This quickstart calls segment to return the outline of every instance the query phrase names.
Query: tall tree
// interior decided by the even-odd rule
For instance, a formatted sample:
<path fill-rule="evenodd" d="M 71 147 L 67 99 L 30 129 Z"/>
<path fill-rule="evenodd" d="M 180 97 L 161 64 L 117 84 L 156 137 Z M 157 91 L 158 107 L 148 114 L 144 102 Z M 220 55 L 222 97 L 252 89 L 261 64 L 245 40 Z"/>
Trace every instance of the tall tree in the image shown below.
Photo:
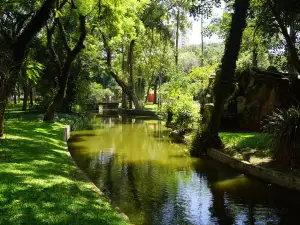
<path fill-rule="evenodd" d="M 8 18 L 14 17 L 14 11 L 17 15 L 19 9 L 11 12 L 11 5 L 2 5 L 3 9 L 1 11 L 1 36 L 10 47 L 6 52 L 6 54 L 0 56 L 5 58 L 4 61 L 7 61 L 7 58 L 10 58 L 12 68 L 7 71 L 1 71 L 0 80 L 0 86 L 4 89 L 1 89 L 0 94 L 0 137 L 4 136 L 3 135 L 4 113 L 7 100 L 13 92 L 14 89 L 20 75 L 20 71 L 25 57 L 26 57 L 28 46 L 31 41 L 36 34 L 43 28 L 47 20 L 50 18 L 52 10 L 55 6 L 56 0 L 45 0 L 42 4 L 40 8 L 35 11 L 30 11 L 25 18 L 26 19 L 19 21 L 21 20 L 17 20 L 18 24 L 16 24 L 18 28 L 16 30 L 18 33 L 13 32 L 11 28 L 5 29 L 5 23 Z M 19 7 L 23 6 L 23 1 L 16 1 L 15 4 Z M 4 10 L 8 7 L 8 11 Z M 9 16 L 6 16 L 8 12 Z M 15 34 L 16 36 L 11 35 Z"/>
<path fill-rule="evenodd" d="M 86 23 L 86 16 L 82 15 L 79 10 L 78 12 L 79 28 L 80 32 L 79 37 L 73 49 L 68 42 L 68 38 L 62 20 L 58 16 L 54 22 L 53 27 L 48 28 L 47 35 L 47 40 L 49 48 L 54 59 L 56 63 L 58 74 L 58 90 L 53 100 L 50 104 L 44 116 L 44 121 L 50 122 L 54 120 L 54 115 L 57 108 L 61 105 L 66 94 L 68 82 L 70 76 L 70 72 L 72 64 L 80 52 L 84 47 L 84 42 L 87 34 Z M 53 35 L 56 27 L 58 27 L 58 32 L 62 40 L 64 47 L 66 50 L 66 55 L 62 65 L 60 59 L 57 54 L 54 48 L 53 43 Z M 71 2 L 71 10 L 78 10 L 78 9 L 73 0 Z"/>
<path fill-rule="evenodd" d="M 249 7 L 249 0 L 235 0 L 234 8 L 234 12 L 232 16 L 232 20 L 229 35 L 226 41 L 225 52 L 222 60 L 221 71 L 217 76 L 214 88 L 215 99 L 211 117 L 207 125 L 201 132 L 197 134 L 193 141 L 191 154 L 195 156 L 199 156 L 205 152 L 207 148 L 221 148 L 222 142 L 218 134 L 222 115 L 224 107 L 224 104 L 230 92 L 231 87 L 233 82 L 233 78 L 236 66 L 236 62 L 238 57 L 244 28 L 246 27 L 246 23 L 247 11 Z"/>

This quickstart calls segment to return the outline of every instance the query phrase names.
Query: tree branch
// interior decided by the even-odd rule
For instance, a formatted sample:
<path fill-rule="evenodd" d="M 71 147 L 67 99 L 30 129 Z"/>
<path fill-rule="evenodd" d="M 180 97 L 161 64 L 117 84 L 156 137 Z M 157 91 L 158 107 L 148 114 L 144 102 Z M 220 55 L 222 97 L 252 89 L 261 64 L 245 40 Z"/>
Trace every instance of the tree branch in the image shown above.
<path fill-rule="evenodd" d="M 42 6 L 31 20 L 24 29 L 22 33 L 18 37 L 13 45 L 13 54 L 15 62 L 20 63 L 21 63 L 25 55 L 25 53 L 27 46 L 32 39 L 41 29 L 44 25 L 45 23 L 50 17 L 51 12 L 54 7 L 55 0 L 46 0 Z"/>
<path fill-rule="evenodd" d="M 74 60 L 77 55 L 81 50 L 83 47 L 84 49 L 84 41 L 86 37 L 87 34 L 85 16 L 79 15 L 80 25 L 80 31 L 81 33 L 78 41 L 76 45 L 70 53 L 70 57 Z"/>
<path fill-rule="evenodd" d="M 64 27 L 59 18 L 56 18 L 55 20 L 58 25 L 60 31 L 60 35 L 62 39 L 64 45 L 67 50 L 68 54 L 71 52 L 71 49 L 68 44 L 66 31 L 65 31 Z"/>
<path fill-rule="evenodd" d="M 275 2 L 274 4 L 272 0 L 267 0 L 271 9 L 272 12 L 280 28 L 282 33 L 286 40 L 288 49 L 291 55 L 291 58 L 295 68 L 300 75 L 300 60 L 295 46 L 288 32 L 283 20 L 282 19 L 280 15 L 276 9 Z"/>
<path fill-rule="evenodd" d="M 52 56 L 53 57 L 58 71 L 61 72 L 62 67 L 58 56 L 54 49 L 52 40 L 53 34 L 55 30 L 55 24 L 53 24 L 53 25 L 50 29 L 47 25 L 47 44 Z"/>

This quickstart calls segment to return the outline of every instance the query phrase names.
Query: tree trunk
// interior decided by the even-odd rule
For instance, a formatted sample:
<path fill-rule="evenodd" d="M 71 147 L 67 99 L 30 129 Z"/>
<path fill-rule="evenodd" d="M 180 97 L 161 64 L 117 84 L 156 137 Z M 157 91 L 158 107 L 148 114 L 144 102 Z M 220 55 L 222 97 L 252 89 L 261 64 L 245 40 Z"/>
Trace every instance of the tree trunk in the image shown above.
<path fill-rule="evenodd" d="M 257 68 L 258 66 L 258 54 L 256 48 L 253 48 L 252 55 L 252 67 Z"/>
<path fill-rule="evenodd" d="M 24 86 L 23 89 L 24 95 L 23 99 L 23 103 L 22 110 L 25 111 L 27 110 L 27 104 L 28 106 L 27 102 L 28 103 L 29 92 L 29 88 L 26 86 Z"/>
<path fill-rule="evenodd" d="M 284 37 L 287 43 L 288 50 L 291 58 L 292 64 L 293 62 L 294 67 L 300 75 L 300 59 L 299 59 L 297 50 L 290 35 L 289 35 L 286 27 L 283 20 L 280 15 L 280 14 L 277 10 L 272 0 L 268 0 L 269 5 L 274 16 L 277 22 Z"/>
<path fill-rule="evenodd" d="M 3 99 L 0 99 L 0 138 L 3 137 L 4 133 L 4 116 L 5 108 L 6 104 Z"/>
<path fill-rule="evenodd" d="M 117 74 L 112 71 L 112 54 L 111 49 L 104 34 L 102 32 L 102 35 L 103 41 L 107 56 L 107 64 L 111 75 L 128 97 L 129 105 L 131 104 L 132 107 L 132 102 L 133 102 L 136 109 L 140 109 L 143 107 L 141 107 L 137 96 L 135 92 L 135 88 L 130 85 L 126 85 L 126 84 Z M 128 54 L 128 58 L 129 64 L 128 62 L 129 68 L 128 68 L 130 75 L 130 83 L 134 84 L 133 73 L 133 60 L 134 40 L 132 40 L 130 46 L 131 44 L 130 50 Z"/>
<path fill-rule="evenodd" d="M 287 60 L 288 66 L 288 72 L 291 74 L 297 74 L 297 72 L 293 63 L 292 56 L 290 52 L 288 52 Z M 290 25 L 290 34 L 289 34 L 291 38 L 291 40 L 294 46 L 296 43 L 296 36 L 295 21 L 291 21 L 293 22 Z"/>
<path fill-rule="evenodd" d="M 155 83 L 157 78 L 154 77 L 155 70 L 154 72 L 153 70 L 152 74 L 151 79 L 148 86 L 145 100 L 145 102 L 146 104 L 148 100 L 148 96 L 153 82 L 155 81 Z"/>
<path fill-rule="evenodd" d="M 147 90 L 145 99 L 145 103 L 149 102 L 148 101 L 148 98 L 151 87 L 151 86 L 149 83 Z"/>
<path fill-rule="evenodd" d="M 61 105 L 66 92 L 67 84 L 66 86 L 67 81 L 65 78 L 62 84 L 60 81 L 60 86 L 58 91 L 52 103 L 51 103 L 44 116 L 44 121 L 48 122 L 52 122 L 54 119 L 56 109 Z"/>
<path fill-rule="evenodd" d="M 157 104 L 157 84 L 158 86 L 157 82 L 155 82 L 154 87 L 154 100 L 153 104 Z"/>
<path fill-rule="evenodd" d="M 54 115 L 57 108 L 61 105 L 66 93 L 68 81 L 70 74 L 71 67 L 73 62 L 76 58 L 77 56 L 84 47 L 84 42 L 87 33 L 86 28 L 85 16 L 79 15 L 80 25 L 80 32 L 81 32 L 80 36 L 76 45 L 72 50 L 68 47 L 67 43 L 65 43 L 65 47 L 67 48 L 67 55 L 63 68 L 60 69 L 59 84 L 59 89 L 57 93 L 49 107 L 46 112 L 44 116 L 44 121 L 48 122 L 52 122 L 54 119 Z M 52 54 L 56 54 L 54 52 L 53 46 L 48 46 L 51 48 Z M 48 36 L 48 42 L 50 41 L 51 37 Z M 50 44 L 53 42 L 49 43 Z"/>
<path fill-rule="evenodd" d="M 135 86 L 134 75 L 133 70 L 134 72 L 134 52 L 135 40 L 131 40 L 129 48 L 128 58 L 129 80 L 129 87 L 130 91 L 129 100 L 129 108 L 132 109 L 132 101 L 136 109 L 141 109 L 140 103 L 138 98 L 136 94 L 136 90 Z"/>
<path fill-rule="evenodd" d="M 4 101 L 9 98 L 13 91 L 15 87 L 19 77 L 21 68 L 25 57 L 27 48 L 29 44 L 33 38 L 44 26 L 46 22 L 51 16 L 51 12 L 54 7 L 56 0 L 46 0 L 32 18 L 22 30 L 22 32 L 17 38 L 11 47 L 12 51 L 13 68 L 10 72 L 11 76 L 7 80 L 3 91 L 4 95 L 0 98 L 0 104 L 6 104 L 1 102 L 1 98 Z M 0 106 L 0 136 L 3 136 L 4 113 L 5 109 L 5 105 Z"/>
<path fill-rule="evenodd" d="M 234 9 L 234 13 L 232 17 L 230 32 L 228 38 L 226 42 L 225 51 L 222 61 L 221 70 L 220 74 L 217 74 L 215 87 L 214 88 L 215 98 L 214 107 L 212 111 L 212 115 L 208 124 L 206 128 L 194 138 L 192 145 L 191 154 L 195 156 L 199 156 L 206 152 L 207 148 L 220 148 L 222 144 L 221 140 L 218 134 L 222 115 L 224 108 L 224 104 L 229 94 L 233 82 L 233 78 L 236 66 L 236 62 L 238 57 L 239 52 L 244 28 L 246 27 L 246 23 L 247 11 L 249 7 L 249 0 L 235 0 Z"/>
<path fill-rule="evenodd" d="M 33 107 L 34 103 L 33 89 L 34 88 L 31 88 L 29 93 L 30 101 L 30 107 Z"/>
<path fill-rule="evenodd" d="M 178 7 L 178 9 L 176 19 L 176 38 L 175 43 L 176 41 L 175 46 L 175 65 L 178 66 L 179 50 L 178 51 L 179 47 L 179 30 L 180 20 L 179 22 L 180 18 L 180 11 Z"/>
<path fill-rule="evenodd" d="M 10 77 L 8 81 L 7 90 L 8 88 L 8 94 L 10 95 L 15 86 L 19 76 L 21 67 L 25 56 L 28 45 L 36 34 L 43 28 L 47 20 L 50 18 L 51 12 L 54 7 L 56 0 L 46 0 L 41 7 L 36 13 L 34 17 L 30 20 L 26 27 L 24 28 L 22 33 L 18 36 L 17 40 L 13 43 L 12 48 L 12 52 L 14 64 L 14 67 Z"/>
<path fill-rule="evenodd" d="M 16 88 L 13 95 L 14 100 L 13 98 L 14 102 L 14 104 L 17 104 L 17 98 L 16 93 L 17 95 L 16 90 Z"/>
<path fill-rule="evenodd" d="M 127 109 L 127 97 L 126 93 L 122 90 L 122 108 Z"/>
<path fill-rule="evenodd" d="M 18 102 L 20 102 L 20 97 L 21 99 L 20 95 L 21 97 L 20 86 L 21 85 L 17 85 L 17 90 L 18 98 Z"/>
<path fill-rule="evenodd" d="M 203 24 L 203 15 L 201 15 L 201 55 L 202 53 L 201 58 L 201 67 L 205 66 L 204 65 L 204 39 Z"/>
<path fill-rule="evenodd" d="M 133 109 L 133 103 L 132 105 L 133 102 L 131 98 L 129 96 L 129 109 Z"/>

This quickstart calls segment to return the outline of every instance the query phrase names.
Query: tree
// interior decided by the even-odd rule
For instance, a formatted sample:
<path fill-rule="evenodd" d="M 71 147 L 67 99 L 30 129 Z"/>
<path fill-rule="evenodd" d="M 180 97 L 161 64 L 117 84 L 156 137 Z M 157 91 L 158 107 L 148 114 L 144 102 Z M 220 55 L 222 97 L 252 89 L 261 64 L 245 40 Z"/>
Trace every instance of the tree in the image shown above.
<path fill-rule="evenodd" d="M 246 26 L 247 11 L 249 7 L 249 0 L 236 0 L 234 6 L 234 12 L 232 16 L 232 20 L 229 35 L 226 41 L 225 52 L 222 61 L 221 70 L 219 74 L 217 74 L 214 90 L 215 96 L 215 101 L 210 120 L 208 124 L 201 132 L 197 134 L 193 141 L 191 154 L 195 156 L 199 156 L 205 152 L 207 148 L 220 148 L 222 144 L 221 140 L 218 134 L 220 124 L 225 102 L 229 94 L 232 83 L 237 61 L 242 39 L 243 31 Z"/>
<path fill-rule="evenodd" d="M 0 137 L 4 136 L 3 135 L 3 130 L 4 116 L 5 108 L 7 100 L 13 92 L 14 89 L 20 75 L 20 71 L 25 57 L 26 57 L 28 46 L 31 41 L 36 34 L 43 28 L 47 20 L 50 18 L 52 9 L 54 8 L 56 1 L 54 0 L 45 0 L 42 4 L 40 8 L 32 10 L 28 10 L 29 6 L 25 3 L 17 1 L 15 5 L 12 5 L 6 3 L 2 3 L 1 17 L 1 21 L 2 25 L 0 30 L 1 34 L 1 39 L 5 41 L 10 48 L 5 50 L 5 54 L 1 54 L 1 61 L 6 61 L 10 58 L 9 62 L 10 68 L 6 68 L 6 71 L 1 71 L 0 80 L 0 85 L 1 89 L 0 96 Z M 16 20 L 17 22 L 16 26 L 11 26 L 11 21 L 13 21 L 15 16 L 19 15 L 17 8 L 25 6 L 24 11 L 29 13 L 24 14 L 25 19 L 21 20 Z M 8 25 L 7 29 L 5 29 L 5 25 Z M 15 31 L 12 28 L 17 27 Z M 64 3 L 67 1 L 63 1 L 63 5 Z M 15 6 L 16 8 L 11 8 Z M 9 16 L 5 15 L 9 14 Z"/>
<path fill-rule="evenodd" d="M 86 24 L 86 16 L 81 14 L 79 10 L 78 13 L 79 26 L 80 32 L 79 37 L 73 49 L 68 42 L 68 38 L 63 24 L 59 16 L 53 20 L 54 22 L 51 28 L 47 27 L 47 38 L 48 46 L 54 59 L 55 60 L 58 74 L 58 86 L 59 84 L 58 90 L 53 100 L 50 104 L 44 116 L 44 121 L 54 121 L 54 115 L 56 110 L 61 104 L 65 96 L 66 92 L 72 64 L 75 59 L 80 52 L 84 47 L 84 41 L 86 37 L 87 33 Z M 59 36 L 60 34 L 66 53 L 66 55 L 63 64 L 61 64 L 60 59 L 57 54 L 54 48 L 53 43 L 53 36 L 56 26 L 59 30 Z M 78 10 L 77 6 L 76 6 L 74 1 L 71 1 L 71 10 Z"/>
<path fill-rule="evenodd" d="M 267 3 L 274 17 L 277 22 L 282 34 L 284 36 L 291 61 L 295 68 L 298 73 L 300 74 L 300 60 L 298 54 L 298 52 L 295 46 L 296 37 L 295 32 L 295 21 L 299 22 L 300 24 L 300 16 L 299 18 L 300 8 L 298 2 L 299 1 L 293 0 L 284 1 L 276 0 L 267 0 Z M 290 35 L 288 32 L 288 26 L 290 29 Z M 289 21 L 286 24 L 285 21 Z"/>

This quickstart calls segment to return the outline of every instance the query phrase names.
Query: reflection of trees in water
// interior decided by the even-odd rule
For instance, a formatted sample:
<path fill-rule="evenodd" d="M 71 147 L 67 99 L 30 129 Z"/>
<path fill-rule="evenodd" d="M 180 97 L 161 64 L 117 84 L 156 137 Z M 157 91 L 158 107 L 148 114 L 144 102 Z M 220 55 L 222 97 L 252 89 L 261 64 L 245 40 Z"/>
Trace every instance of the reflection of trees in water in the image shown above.
<path fill-rule="evenodd" d="M 242 179 L 233 173 L 224 173 L 225 166 L 214 163 L 199 167 L 196 166 L 199 176 L 205 176 L 210 187 L 213 200 L 210 210 L 212 219 L 216 218 L 219 224 L 254 224 L 257 222 L 262 222 L 265 224 L 298 224 L 299 218 L 299 203 L 300 197 L 299 193 L 292 193 L 287 190 L 275 187 L 270 187 L 258 181 L 250 181 L 245 178 Z M 216 183 L 226 180 L 231 181 L 224 187 L 218 187 Z M 247 183 L 241 182 L 239 183 L 239 180 L 247 180 Z"/>
<path fill-rule="evenodd" d="M 215 163 L 204 161 L 186 166 L 182 161 L 182 167 L 175 168 L 170 164 L 161 164 L 150 160 L 153 154 L 158 154 L 157 149 L 161 149 L 161 142 L 145 137 L 149 132 L 149 127 L 141 123 L 133 124 L 132 120 L 128 120 L 123 124 L 112 128 L 103 134 L 99 135 L 96 140 L 101 144 L 101 148 L 107 148 L 107 152 L 98 152 L 87 155 L 74 151 L 76 160 L 81 168 L 88 173 L 90 177 L 113 201 L 117 205 L 130 217 L 134 219 L 133 223 L 140 224 L 197 224 L 213 222 L 217 224 L 253 224 L 259 221 L 267 221 L 273 224 L 295 224 L 295 218 L 299 218 L 298 214 L 299 206 L 288 203 L 280 203 L 282 197 L 278 196 L 279 191 L 273 192 L 265 185 L 258 185 L 254 182 L 244 185 L 234 183 L 225 187 L 218 187 L 215 183 L 236 177 L 236 173 L 227 171 L 224 167 Z M 200 218 L 192 218 L 189 211 L 191 207 L 190 202 L 186 202 L 192 198 L 197 198 L 196 203 L 199 208 L 207 208 L 208 221 L 204 221 Z M 197 180 L 198 188 L 192 187 L 196 190 L 191 190 L 191 182 Z M 151 124 L 153 130 L 159 129 L 159 125 Z M 184 176 L 178 170 L 187 171 Z M 143 159 L 145 153 L 148 160 Z M 136 154 L 130 157 L 126 154 Z M 283 198 L 292 197 L 287 195 Z M 144 160 L 135 160 L 140 158 Z"/>

